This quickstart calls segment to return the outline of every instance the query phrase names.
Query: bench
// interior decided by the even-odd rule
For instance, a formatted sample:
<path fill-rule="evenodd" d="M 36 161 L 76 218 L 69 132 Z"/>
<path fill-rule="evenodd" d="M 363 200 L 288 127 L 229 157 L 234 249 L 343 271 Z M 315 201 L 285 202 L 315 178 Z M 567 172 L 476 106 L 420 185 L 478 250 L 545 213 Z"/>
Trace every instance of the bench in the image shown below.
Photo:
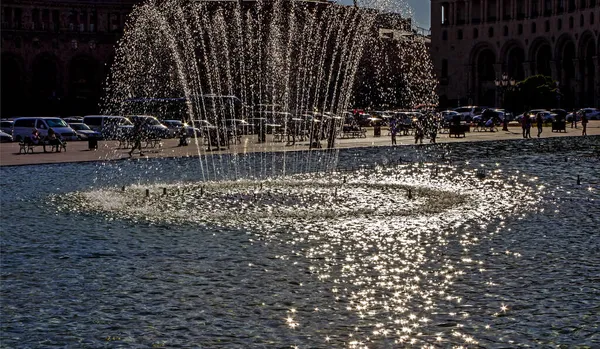
<path fill-rule="evenodd" d="M 465 133 L 466 131 L 464 126 L 462 125 L 450 125 L 449 130 L 449 137 L 452 137 L 453 135 L 457 138 L 465 137 L 466 136 Z"/>
<path fill-rule="evenodd" d="M 157 137 L 152 137 L 154 138 L 150 138 L 146 139 L 145 147 L 148 148 L 161 148 L 162 146 L 162 139 Z"/>
<path fill-rule="evenodd" d="M 340 135 L 340 138 L 344 139 L 355 138 L 366 138 L 366 129 L 362 129 L 358 130 L 343 130 Z"/>
<path fill-rule="evenodd" d="M 37 144 L 30 142 L 25 141 L 21 141 L 19 144 L 19 154 L 25 154 L 34 152 L 34 148 L 39 146 L 43 147 L 43 151 L 47 153 L 46 147 L 49 146 L 50 148 L 50 152 L 58 152 L 65 151 L 66 153 L 67 147 L 66 149 L 67 144 L 64 140 L 61 144 L 51 144 L 47 141 L 41 141 Z"/>

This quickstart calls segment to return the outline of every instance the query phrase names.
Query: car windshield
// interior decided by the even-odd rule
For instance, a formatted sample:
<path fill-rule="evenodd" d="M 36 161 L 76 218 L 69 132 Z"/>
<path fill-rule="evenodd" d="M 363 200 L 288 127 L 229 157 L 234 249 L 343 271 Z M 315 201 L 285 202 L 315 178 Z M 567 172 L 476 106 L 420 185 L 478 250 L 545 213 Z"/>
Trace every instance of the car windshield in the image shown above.
<path fill-rule="evenodd" d="M 49 127 L 67 127 L 67 125 L 64 121 L 64 120 L 56 118 L 57 119 L 46 119 L 46 123 L 47 123 Z"/>
<path fill-rule="evenodd" d="M 90 130 L 90 129 L 86 124 L 80 123 L 77 123 L 73 124 L 68 125 L 75 130 Z"/>

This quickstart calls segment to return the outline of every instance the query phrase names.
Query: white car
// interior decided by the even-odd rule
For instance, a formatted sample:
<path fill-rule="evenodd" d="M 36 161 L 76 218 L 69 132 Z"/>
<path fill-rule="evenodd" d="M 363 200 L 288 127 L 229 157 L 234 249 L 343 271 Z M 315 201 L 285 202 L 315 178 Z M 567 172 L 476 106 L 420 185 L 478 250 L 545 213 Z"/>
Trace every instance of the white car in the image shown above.
<path fill-rule="evenodd" d="M 459 107 L 454 109 L 454 110 L 462 115 L 462 120 L 465 121 L 470 122 L 476 115 L 480 115 L 485 109 L 489 109 L 487 107 L 475 106 L 466 106 L 462 107 Z"/>
<path fill-rule="evenodd" d="M 578 113 L 580 113 L 585 114 L 588 120 L 600 120 L 600 110 L 595 108 L 584 108 L 578 111 Z"/>
<path fill-rule="evenodd" d="M 134 124 L 138 122 L 142 123 L 143 129 L 147 134 L 152 135 L 156 137 L 163 138 L 167 138 L 170 133 L 169 129 L 159 121 L 156 117 L 148 115 L 130 115 L 126 117 Z"/>
<path fill-rule="evenodd" d="M 12 142 L 13 140 L 13 139 L 12 135 L 6 133 L 2 131 L 0 131 L 0 142 Z"/>
<path fill-rule="evenodd" d="M 14 121 L 12 120 L 4 120 L 0 121 L 0 130 L 10 135 L 12 135 L 12 130 Z"/>
<path fill-rule="evenodd" d="M 86 140 L 91 137 L 98 139 L 102 138 L 102 134 L 98 132 L 93 130 L 87 125 L 81 122 L 79 123 L 69 123 L 69 125 L 77 134 L 80 140 Z"/>
<path fill-rule="evenodd" d="M 185 129 L 187 137 L 194 137 L 194 133 L 201 137 L 201 130 L 195 127 L 190 126 L 183 122 L 179 120 L 163 120 L 162 123 L 164 125 L 169 129 L 169 137 L 173 138 L 178 136 L 183 126 Z"/>

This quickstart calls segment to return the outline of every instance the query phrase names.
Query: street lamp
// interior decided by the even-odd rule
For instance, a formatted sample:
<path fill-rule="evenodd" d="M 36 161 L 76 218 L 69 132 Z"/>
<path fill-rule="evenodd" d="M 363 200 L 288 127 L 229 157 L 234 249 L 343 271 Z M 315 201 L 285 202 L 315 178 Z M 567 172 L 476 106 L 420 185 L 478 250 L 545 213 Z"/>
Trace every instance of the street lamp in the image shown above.
<path fill-rule="evenodd" d="M 502 103 L 502 107 L 504 110 L 503 131 L 508 131 L 508 122 L 506 114 L 506 110 L 504 106 L 505 102 L 505 92 L 515 86 L 517 82 L 513 78 L 509 78 L 508 73 L 503 73 L 500 79 L 496 79 L 495 84 L 497 89 L 501 94 Z"/>

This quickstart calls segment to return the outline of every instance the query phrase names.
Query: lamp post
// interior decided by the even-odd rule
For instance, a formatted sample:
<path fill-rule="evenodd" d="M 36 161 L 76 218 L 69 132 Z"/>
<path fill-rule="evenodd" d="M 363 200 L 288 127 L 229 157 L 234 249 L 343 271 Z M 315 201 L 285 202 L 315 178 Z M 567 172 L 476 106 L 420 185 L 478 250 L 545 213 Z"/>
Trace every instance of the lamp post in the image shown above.
<path fill-rule="evenodd" d="M 512 88 L 516 85 L 516 81 L 509 77 L 507 73 L 503 73 L 500 79 L 495 79 L 495 83 L 497 90 L 501 93 L 502 107 L 504 110 L 503 131 L 508 131 L 508 123 L 506 110 L 504 105 L 505 103 L 505 92 Z"/>

